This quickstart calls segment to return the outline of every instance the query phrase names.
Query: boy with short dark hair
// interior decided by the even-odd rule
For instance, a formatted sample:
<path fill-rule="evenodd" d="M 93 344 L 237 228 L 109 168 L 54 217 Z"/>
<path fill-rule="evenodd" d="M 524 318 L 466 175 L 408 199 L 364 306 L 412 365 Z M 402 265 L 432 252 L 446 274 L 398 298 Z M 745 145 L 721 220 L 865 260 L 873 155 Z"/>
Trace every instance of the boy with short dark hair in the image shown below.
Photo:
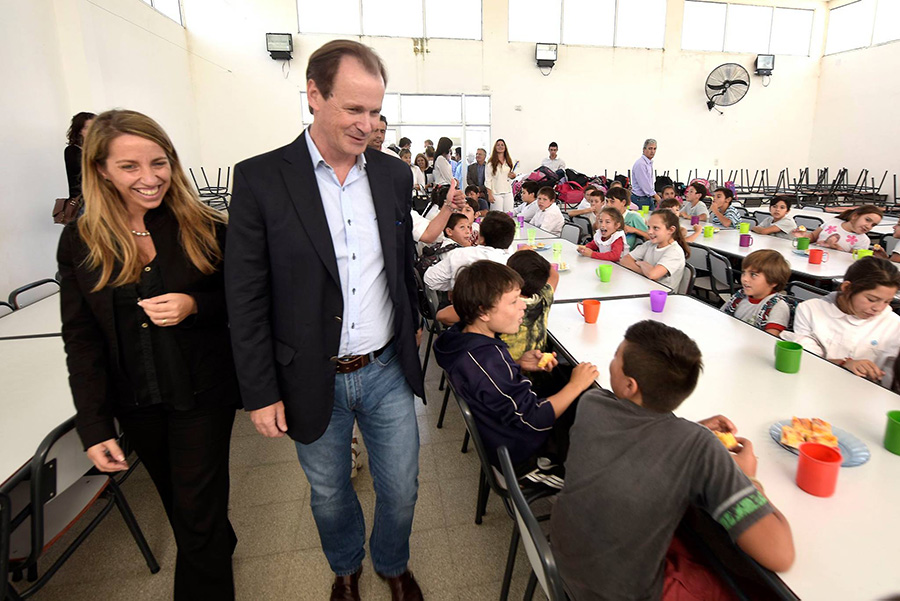
<path fill-rule="evenodd" d="M 445 238 L 443 245 L 446 246 L 454 243 L 461 247 L 467 247 L 472 245 L 471 238 L 471 220 L 463 213 L 454 213 L 449 218 L 443 233 Z"/>
<path fill-rule="evenodd" d="M 702 356 L 696 343 L 679 330 L 649 319 L 630 326 L 609 367 L 612 392 L 594 389 L 582 396 L 571 435 L 566 468 L 566 483 L 553 508 L 550 527 L 554 556 L 571 599 L 698 599 L 729 598 L 729 592 L 693 559 L 684 562 L 680 543 L 672 538 L 688 506 L 696 505 L 720 524 L 736 544 L 764 567 L 777 571 L 787 570 L 793 562 L 794 547 L 788 522 L 764 495 L 761 484 L 755 479 L 756 461 L 750 440 L 737 438 L 739 445 L 729 452 L 710 431 L 737 432 L 729 419 L 719 416 L 696 423 L 679 418 L 672 413 L 694 390 L 702 368 Z"/>
<path fill-rule="evenodd" d="M 424 275 L 424 283 L 431 288 L 438 291 L 449 291 L 453 289 L 457 272 L 463 267 L 480 260 L 485 259 L 505 264 L 510 255 L 508 250 L 515 236 L 516 226 L 511 217 L 504 213 L 497 211 L 489 211 L 480 225 L 478 245 L 453 250 L 449 252 L 443 260 L 428 269 Z"/>
<path fill-rule="evenodd" d="M 486 213 L 489 209 L 488 203 L 486 199 L 481 193 L 481 187 L 474 185 L 468 185 L 465 189 L 465 195 L 466 199 L 475 201 L 477 204 L 476 212 L 482 215 Z"/>
<path fill-rule="evenodd" d="M 714 191 L 713 200 L 709 208 L 709 223 L 713 225 L 720 225 L 726 228 L 737 228 L 741 221 L 740 215 L 736 207 L 731 206 L 734 196 L 733 190 L 723 187 L 719 187 Z"/>
<path fill-rule="evenodd" d="M 777 337 L 790 325 L 791 310 L 789 305 L 779 293 L 788 283 L 791 273 L 790 265 L 780 253 L 774 250 L 765 249 L 753 252 L 742 260 L 741 287 L 720 310 Z"/>
<path fill-rule="evenodd" d="M 540 228 L 556 236 L 560 236 L 565 220 L 556 202 L 556 192 L 551 186 L 545 186 L 539 189 L 537 196 L 538 213 L 531 219 L 530 223 L 536 227 Z"/>
<path fill-rule="evenodd" d="M 497 335 L 517 333 L 524 315 L 525 303 L 520 294 L 525 280 L 509 267 L 488 261 L 478 261 L 461 270 L 453 290 L 453 303 L 461 321 L 442 334 L 434 343 L 435 359 L 446 372 L 456 392 L 468 403 L 477 422 L 479 433 L 496 465 L 496 448 L 507 446 L 515 466 L 527 463 L 545 449 L 557 421 L 583 391 L 592 385 L 598 374 L 596 367 L 588 362 L 576 366 L 568 383 L 558 392 L 546 398 L 539 397 L 532 389 L 532 385 L 522 372 L 551 371 L 557 364 L 555 357 L 540 365 L 543 354 L 540 350 L 529 350 L 516 361 L 511 357 L 506 344 Z M 556 440 L 568 435 L 557 429 Z"/>
<path fill-rule="evenodd" d="M 641 214 L 636 211 L 632 211 L 628 208 L 629 204 L 627 191 L 621 187 L 611 187 L 606 194 L 606 201 L 607 205 L 619 211 L 623 216 L 625 223 L 624 229 L 629 250 L 633 250 L 638 244 L 643 242 L 649 238 L 648 231 L 648 226 Z"/>
<path fill-rule="evenodd" d="M 526 222 L 530 222 L 533 218 L 540 210 L 536 202 L 537 198 L 537 194 L 541 187 L 537 182 L 527 180 L 523 182 L 520 194 L 522 202 L 514 208 L 514 214 L 522 216 Z"/>
<path fill-rule="evenodd" d="M 772 235 L 784 239 L 793 240 L 795 236 L 791 233 L 797 228 L 795 221 L 788 215 L 790 210 L 791 203 L 791 199 L 786 197 L 776 197 L 770 201 L 769 210 L 770 216 L 763 219 L 761 223 L 751 228 L 753 232 L 761 234 Z"/>

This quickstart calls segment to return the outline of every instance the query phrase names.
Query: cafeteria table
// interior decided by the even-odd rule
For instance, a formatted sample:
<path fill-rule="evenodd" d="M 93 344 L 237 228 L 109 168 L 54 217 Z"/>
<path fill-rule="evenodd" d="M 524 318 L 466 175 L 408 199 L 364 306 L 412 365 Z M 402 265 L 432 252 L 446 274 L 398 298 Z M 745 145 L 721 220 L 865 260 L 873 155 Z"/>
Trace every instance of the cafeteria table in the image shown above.
<path fill-rule="evenodd" d="M 516 229 L 515 240 L 522 241 L 528 239 L 528 229 L 534 229 L 536 233 L 536 239 L 545 239 L 558 238 L 554 234 L 525 223 L 524 227 L 519 227 L 516 221 Z"/>
<path fill-rule="evenodd" d="M 58 293 L 29 305 L 0 318 L 0 340 L 18 338 L 59 336 L 61 332 L 60 298 Z"/>
<path fill-rule="evenodd" d="M 62 337 L 49 337 L 0 340 L 0 389 L 2 393 L 2 418 L 0 422 L 0 482 L 5 480 L 30 461 L 45 436 L 76 413 L 68 382 L 68 375 Z"/>
<path fill-rule="evenodd" d="M 815 217 L 820 219 L 825 223 L 839 214 L 808 209 L 791 207 L 788 215 L 792 217 L 801 216 Z M 893 216 L 885 216 L 879 224 L 872 229 L 872 236 L 892 235 L 893 229 L 893 225 L 897 223 L 897 218 Z M 769 214 L 768 207 L 761 207 L 754 209 L 748 209 L 751 215 L 758 212 L 767 215 Z"/>
<path fill-rule="evenodd" d="M 566 240 L 555 239 L 541 239 L 537 242 L 547 245 L 539 253 L 551 263 L 555 263 L 552 248 L 553 243 L 560 242 L 563 248 L 560 262 L 565 264 L 567 270 L 561 271 L 558 286 L 554 296 L 554 302 L 573 302 L 585 299 L 603 299 L 648 296 L 652 290 L 661 290 L 670 291 L 667 287 L 612 262 L 595 260 L 578 254 L 576 245 Z M 609 283 L 601 282 L 595 270 L 601 263 L 611 264 L 613 268 L 612 276 Z M 520 241 L 515 241 L 509 249 L 514 253 Z"/>
<path fill-rule="evenodd" d="M 757 475 L 771 501 L 783 512 L 792 527 L 797 559 L 790 570 L 778 575 L 800 599 L 890 599 L 900 591 L 900 547 L 897 543 L 900 521 L 895 501 L 900 497 L 900 457 L 885 450 L 882 444 L 887 411 L 900 409 L 900 396 L 807 352 L 803 356 L 799 374 L 785 374 L 774 370 L 774 338 L 691 297 L 669 295 L 663 313 L 652 313 L 647 297 L 602 301 L 597 324 L 587 324 L 571 304 L 552 305 L 547 328 L 560 351 L 574 361 L 591 361 L 600 367 L 599 385 L 611 388 L 607 366 L 629 325 L 649 318 L 680 329 L 695 340 L 703 353 L 704 369 L 695 391 L 675 412 L 692 421 L 723 413 L 738 427 L 738 435 L 751 439 L 759 459 Z M 841 468 L 835 495 L 829 498 L 813 497 L 795 486 L 797 457 L 776 443 L 768 433 L 772 423 L 793 417 L 819 417 L 854 435 L 867 446 L 872 456 L 863 466 Z"/>

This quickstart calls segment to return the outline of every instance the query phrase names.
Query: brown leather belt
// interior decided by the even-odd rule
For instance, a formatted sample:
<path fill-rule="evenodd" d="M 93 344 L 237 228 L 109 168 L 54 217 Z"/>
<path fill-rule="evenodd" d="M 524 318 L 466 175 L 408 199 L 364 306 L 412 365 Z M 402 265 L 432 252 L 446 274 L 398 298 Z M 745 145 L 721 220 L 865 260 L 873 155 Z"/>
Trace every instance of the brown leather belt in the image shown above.
<path fill-rule="evenodd" d="M 340 357 L 334 357 L 333 360 L 336 364 L 336 372 L 339 374 L 345 374 L 354 372 L 368 365 L 372 361 L 377 358 L 394 342 L 392 338 L 385 346 L 371 353 L 364 355 L 356 355 Z"/>

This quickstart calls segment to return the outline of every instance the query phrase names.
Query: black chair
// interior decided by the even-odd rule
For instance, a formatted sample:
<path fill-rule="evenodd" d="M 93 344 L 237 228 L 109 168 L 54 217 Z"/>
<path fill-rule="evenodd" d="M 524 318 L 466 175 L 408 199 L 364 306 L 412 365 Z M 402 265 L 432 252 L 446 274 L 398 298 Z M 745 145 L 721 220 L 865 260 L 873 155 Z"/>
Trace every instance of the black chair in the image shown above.
<path fill-rule="evenodd" d="M 218 167 L 215 186 L 211 185 L 203 167 L 200 168 L 205 185 L 200 187 L 192 169 L 189 169 L 192 179 L 197 189 L 200 200 L 212 208 L 218 210 L 227 212 L 229 207 L 229 199 L 231 195 L 229 191 L 230 175 L 230 165 L 227 169 L 224 184 L 224 186 L 222 180 L 222 170 Z"/>
<path fill-rule="evenodd" d="M 428 367 L 434 336 L 443 331 L 444 327 L 436 318 L 436 314 L 438 310 L 439 302 L 436 292 L 427 286 L 418 270 L 414 270 L 417 287 L 417 294 L 419 302 L 419 310 L 425 320 L 425 326 L 428 332 L 428 339 L 426 345 L 426 353 L 423 362 L 423 378 Z M 440 421 L 438 427 L 441 427 Z"/>
<path fill-rule="evenodd" d="M 817 217 L 801 215 L 795 215 L 793 218 L 798 227 L 802 226 L 806 227 L 808 231 L 814 231 L 823 225 L 823 220 Z"/>
<path fill-rule="evenodd" d="M 593 228 L 593 224 L 590 218 L 589 218 L 584 215 L 578 215 L 571 218 L 573 224 L 580 228 L 582 236 L 581 238 L 582 242 L 592 239 L 594 233 Z"/>
<path fill-rule="evenodd" d="M 7 315 L 16 309 L 10 304 L 4 301 L 0 301 L 0 317 Z M 0 601 L 3 601 L 2 597 L 0 597 Z"/>
<path fill-rule="evenodd" d="M 58 292 L 59 290 L 59 281 L 47 278 L 27 284 L 14 290 L 9 294 L 8 303 L 16 310 L 31 304 Z"/>
<path fill-rule="evenodd" d="M 515 519 L 509 493 L 498 470 L 491 463 L 489 454 L 480 437 L 475 419 L 467 402 L 458 395 L 448 378 L 447 386 L 456 400 L 462 414 L 468 434 L 476 449 L 481 464 L 475 522 L 481 525 L 490 491 L 494 492 L 501 500 L 509 516 Z M 518 529 L 513 527 L 505 572 L 502 583 L 500 601 L 507 601 L 519 539 Z M 521 492 L 528 505 L 538 499 L 555 495 L 559 491 L 543 485 L 526 482 L 520 483 Z"/>
<path fill-rule="evenodd" d="M 11 521 L 11 502 L 8 496 L 4 493 L 0 493 L 0 601 L 20 601 L 21 597 L 9 587 L 8 577 L 10 541 L 9 541 Z"/>
<path fill-rule="evenodd" d="M 549 543 L 522 492 L 507 448 L 501 446 L 498 450 L 499 462 L 509 494 L 517 529 L 532 567 L 527 588 L 523 599 L 528 600 L 532 599 L 538 581 L 549 601 L 565 601 L 567 597 Z"/>
<path fill-rule="evenodd" d="M 581 230 L 578 226 L 568 223 L 563 225 L 560 237 L 574 244 L 580 244 Z"/>
<path fill-rule="evenodd" d="M 758 221 L 755 216 L 746 215 L 741 217 L 741 223 L 748 223 L 753 227 L 757 226 L 758 225 Z"/>
<path fill-rule="evenodd" d="M 794 297 L 801 301 L 819 298 L 826 296 L 829 292 L 825 290 L 800 281 L 790 281 L 787 286 L 785 292 L 789 295 Z"/>
<path fill-rule="evenodd" d="M 8 495 L 12 502 L 10 536 L 10 567 L 17 582 L 25 571 L 31 586 L 18 593 L 27 598 L 43 587 L 115 506 L 121 514 L 145 560 L 151 573 L 157 573 L 160 568 L 148 545 L 119 485 L 130 470 L 118 481 L 110 475 L 97 472 L 82 450 L 80 440 L 74 429 L 75 420 L 73 416 L 45 437 L 26 470 L 28 474 L 18 474 L 6 482 L 0 492 Z M 38 578 L 38 562 L 45 550 L 76 522 L 101 497 L 105 498 L 106 504 L 51 565 Z"/>
<path fill-rule="evenodd" d="M 686 263 L 685 266 L 681 281 L 678 285 L 675 291 L 676 294 L 689 296 L 692 293 L 696 274 L 694 266 L 690 263 Z"/>

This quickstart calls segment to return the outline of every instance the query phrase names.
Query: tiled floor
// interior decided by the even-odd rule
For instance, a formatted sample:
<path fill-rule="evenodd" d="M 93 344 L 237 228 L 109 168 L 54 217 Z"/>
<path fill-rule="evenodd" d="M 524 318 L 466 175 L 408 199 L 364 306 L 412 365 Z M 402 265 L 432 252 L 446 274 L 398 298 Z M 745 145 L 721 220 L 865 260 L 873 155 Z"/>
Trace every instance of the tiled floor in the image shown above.
<path fill-rule="evenodd" d="M 489 499 L 488 512 L 480 526 L 473 523 L 479 464 L 473 448 L 468 454 L 459 453 L 464 431 L 462 419 L 452 400 L 442 429 L 435 428 L 442 393 L 437 392 L 439 372 L 432 361 L 426 383 L 429 405 L 417 404 L 421 442 L 419 492 L 412 537 L 410 566 L 429 601 L 484 601 L 498 598 L 513 524 L 496 497 Z M 309 505 L 309 487 L 297 461 L 292 442 L 287 439 L 268 440 L 258 436 L 245 413 L 237 416 L 231 447 L 231 518 L 239 539 L 234 558 L 237 598 L 241 600 L 327 600 L 332 576 L 321 549 Z M 77 601 L 160 601 L 171 597 L 176 546 L 158 497 L 146 473 L 141 468 L 124 484 L 124 491 L 162 568 L 158 574 L 151 575 L 117 511 L 113 511 L 34 599 Z M 389 590 L 375 575 L 367 557 L 361 582 L 362 599 L 390 600 Z M 364 468 L 354 482 L 370 529 L 375 498 L 370 474 Z M 510 599 L 522 599 L 529 571 L 527 558 L 520 546 Z M 535 599 L 544 599 L 540 590 Z"/>

